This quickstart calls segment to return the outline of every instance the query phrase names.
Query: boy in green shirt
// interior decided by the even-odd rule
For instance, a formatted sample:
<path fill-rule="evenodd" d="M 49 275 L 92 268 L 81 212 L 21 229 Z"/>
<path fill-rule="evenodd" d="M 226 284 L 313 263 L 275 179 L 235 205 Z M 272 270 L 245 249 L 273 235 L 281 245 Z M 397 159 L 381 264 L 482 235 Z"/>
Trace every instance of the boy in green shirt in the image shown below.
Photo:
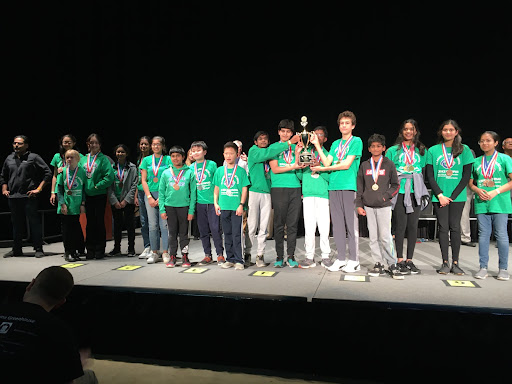
<path fill-rule="evenodd" d="M 226 255 L 226 262 L 222 264 L 222 268 L 230 268 L 234 266 L 236 270 L 244 270 L 244 263 L 242 249 L 242 223 L 244 205 L 247 201 L 249 181 L 246 171 L 241 167 L 236 164 L 238 146 L 232 142 L 227 142 L 224 146 L 224 153 L 225 164 L 217 169 L 214 176 L 214 203 L 216 214 L 221 217 L 221 222 L 224 235 L 224 239 Z"/>
<path fill-rule="evenodd" d="M 191 266 L 188 256 L 188 247 L 189 243 L 188 230 L 188 221 L 192 220 L 194 215 L 196 202 L 196 182 L 192 170 L 184 164 L 186 154 L 183 148 L 179 146 L 173 146 L 169 152 L 170 158 L 172 163 L 170 167 L 163 172 L 160 180 L 158 193 L 159 199 L 159 208 L 162 219 L 167 221 L 169 232 L 169 253 L 162 254 L 163 260 L 167 268 L 172 268 L 176 266 L 176 256 L 178 249 L 178 235 L 182 258 L 182 267 L 189 267 Z"/>

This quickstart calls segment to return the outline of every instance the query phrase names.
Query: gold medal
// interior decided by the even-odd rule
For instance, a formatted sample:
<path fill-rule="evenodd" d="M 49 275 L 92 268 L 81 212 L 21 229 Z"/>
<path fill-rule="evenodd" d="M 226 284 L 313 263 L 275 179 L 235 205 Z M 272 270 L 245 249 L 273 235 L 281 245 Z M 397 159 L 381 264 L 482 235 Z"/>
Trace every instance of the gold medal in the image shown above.
<path fill-rule="evenodd" d="M 452 176 L 453 175 L 453 171 L 450 169 L 446 171 L 446 176 Z"/>
<path fill-rule="evenodd" d="M 409 172 L 413 172 L 414 170 L 414 166 L 409 164 L 409 165 L 406 166 L 406 171 Z"/>
<path fill-rule="evenodd" d="M 157 183 L 158 181 L 158 177 L 154 177 L 153 180 L 154 183 Z"/>
<path fill-rule="evenodd" d="M 379 188 L 378 183 L 377 185 L 376 183 L 372 185 L 372 189 L 373 191 L 377 191 Z"/>

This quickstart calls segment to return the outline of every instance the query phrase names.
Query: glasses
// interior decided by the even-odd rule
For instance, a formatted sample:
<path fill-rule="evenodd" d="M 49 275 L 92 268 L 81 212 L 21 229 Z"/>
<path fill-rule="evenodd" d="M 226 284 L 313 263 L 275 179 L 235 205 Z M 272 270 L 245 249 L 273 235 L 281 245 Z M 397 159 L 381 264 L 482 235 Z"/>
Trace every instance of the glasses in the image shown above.
<path fill-rule="evenodd" d="M 505 145 L 512 144 L 512 141 L 504 141 L 503 144 Z"/>

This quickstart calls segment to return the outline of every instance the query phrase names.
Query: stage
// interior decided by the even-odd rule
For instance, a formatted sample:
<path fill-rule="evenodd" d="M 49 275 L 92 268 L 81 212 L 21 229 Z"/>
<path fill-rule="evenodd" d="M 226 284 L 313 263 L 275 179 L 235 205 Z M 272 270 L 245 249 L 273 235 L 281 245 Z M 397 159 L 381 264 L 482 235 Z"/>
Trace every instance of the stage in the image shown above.
<path fill-rule="evenodd" d="M 143 260 L 124 256 L 70 263 L 64 262 L 62 242 L 44 246 L 46 257 L 38 259 L 29 256 L 34 253 L 29 247 L 24 247 L 25 257 L 1 258 L 9 249 L 0 249 L 0 291 L 4 299 L 11 300 L 21 297 L 24 287 L 42 269 L 51 265 L 66 265 L 75 278 L 75 287 L 66 305 L 59 311 L 79 332 L 81 342 L 92 346 L 94 353 L 137 359 L 167 360 L 200 363 L 219 363 L 257 369 L 281 369 L 315 376 L 389 379 L 388 374 L 364 369 L 368 362 L 363 356 L 368 351 L 406 356 L 411 353 L 434 365 L 439 356 L 425 351 L 438 347 L 438 342 L 449 342 L 449 346 L 466 350 L 476 343 L 482 347 L 501 341 L 510 344 L 512 336 L 512 281 L 497 281 L 497 250 L 491 242 L 489 276 L 485 281 L 472 277 L 478 269 L 478 248 L 461 246 L 460 266 L 467 272 L 465 276 L 439 275 L 436 271 L 441 261 L 439 245 L 435 240 L 416 244 L 414 263 L 422 270 L 420 275 L 408 275 L 401 281 L 386 276 L 368 277 L 365 271 L 373 266 L 367 238 L 360 238 L 361 272 L 348 275 L 341 272 L 330 272 L 319 265 L 311 269 L 272 268 L 275 255 L 273 240 L 267 243 L 265 261 L 271 264 L 264 268 L 249 267 L 242 271 L 221 268 L 214 263 L 206 266 L 193 265 L 204 257 L 200 240 L 190 240 L 191 268 L 166 268 L 162 262 L 149 265 Z M 310 355 L 323 356 L 328 351 L 338 351 L 310 364 L 297 364 L 297 358 Z M 340 359 L 358 368 L 353 371 L 340 371 L 336 366 Z M 479 362 L 482 356 L 471 355 L 454 359 L 469 364 Z M 297 259 L 304 258 L 304 238 L 297 240 Z M 141 236 L 136 237 L 136 251 L 142 251 Z M 263 348 L 268 356 L 264 359 L 258 358 Z M 485 361 L 494 354 L 486 350 Z M 108 242 L 107 251 L 113 248 L 113 242 Z M 377 335 L 377 342 L 373 343 L 372 335 Z M 124 252 L 127 239 L 122 239 Z"/>

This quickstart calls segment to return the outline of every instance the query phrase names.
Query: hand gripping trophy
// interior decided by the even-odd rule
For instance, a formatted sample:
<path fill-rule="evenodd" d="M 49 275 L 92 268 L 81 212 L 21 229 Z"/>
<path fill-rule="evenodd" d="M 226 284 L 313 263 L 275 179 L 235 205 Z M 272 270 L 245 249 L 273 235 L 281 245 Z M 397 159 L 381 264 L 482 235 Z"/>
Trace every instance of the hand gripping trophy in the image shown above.
<path fill-rule="evenodd" d="M 306 126 L 308 125 L 307 116 L 302 116 L 300 125 L 303 127 L 303 131 L 299 134 L 302 145 L 303 143 L 303 148 L 299 155 L 299 165 L 310 165 L 314 163 L 314 157 L 312 152 L 309 147 L 311 147 L 310 142 L 311 133 L 306 130 Z"/>

